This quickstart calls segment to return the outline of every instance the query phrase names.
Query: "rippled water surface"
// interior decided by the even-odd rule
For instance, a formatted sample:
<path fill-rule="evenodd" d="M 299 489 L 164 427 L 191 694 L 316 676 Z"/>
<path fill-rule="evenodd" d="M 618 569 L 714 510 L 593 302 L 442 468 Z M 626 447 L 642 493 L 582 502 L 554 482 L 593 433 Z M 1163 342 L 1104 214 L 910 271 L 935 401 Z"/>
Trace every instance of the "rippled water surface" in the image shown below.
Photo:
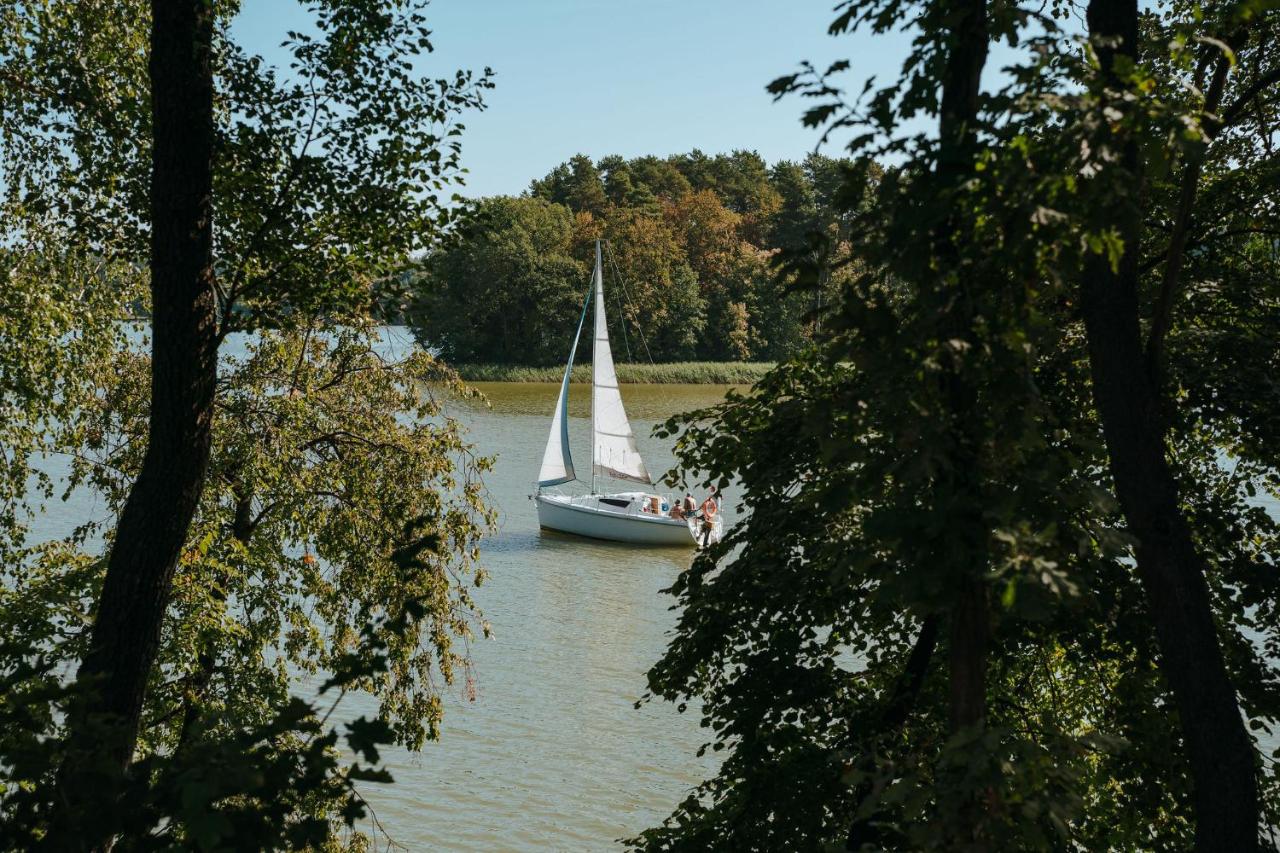
<path fill-rule="evenodd" d="M 476 596 L 496 636 L 473 646 L 477 693 L 473 704 L 458 689 L 448 696 L 442 739 L 415 756 L 400 750 L 389 757 L 397 783 L 369 792 L 378 816 L 392 839 L 414 850 L 599 850 L 659 822 L 715 765 L 694 755 L 705 739 L 692 712 L 682 715 L 663 701 L 633 708 L 645 689 L 644 673 L 664 650 L 666 632 L 673 626 L 672 599 L 660 593 L 690 562 L 692 551 L 618 546 L 539 530 L 530 492 L 547 436 L 557 385 L 480 384 L 492 407 L 457 409 L 480 452 L 499 454 L 495 469 L 485 480 L 501 513 L 500 529 L 483 550 L 483 563 L 492 575 Z M 722 386 L 626 386 L 622 390 L 644 458 L 655 475 L 674 464 L 668 443 L 651 437 L 651 426 L 676 412 L 715 403 L 724 393 Z M 589 469 L 589 387 L 574 385 L 570 405 L 573 451 L 580 476 Z"/>

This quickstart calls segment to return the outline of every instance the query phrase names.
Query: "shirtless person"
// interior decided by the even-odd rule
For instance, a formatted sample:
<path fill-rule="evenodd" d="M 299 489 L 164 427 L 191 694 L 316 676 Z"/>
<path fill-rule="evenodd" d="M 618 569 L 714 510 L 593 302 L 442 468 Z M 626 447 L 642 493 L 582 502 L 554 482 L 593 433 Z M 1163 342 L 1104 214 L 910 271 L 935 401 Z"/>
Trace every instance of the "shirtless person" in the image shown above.
<path fill-rule="evenodd" d="M 718 511 L 717 488 L 713 485 L 708 496 L 701 505 L 700 510 L 702 518 L 703 546 L 706 547 L 709 543 L 709 538 L 714 528 L 714 524 Z"/>

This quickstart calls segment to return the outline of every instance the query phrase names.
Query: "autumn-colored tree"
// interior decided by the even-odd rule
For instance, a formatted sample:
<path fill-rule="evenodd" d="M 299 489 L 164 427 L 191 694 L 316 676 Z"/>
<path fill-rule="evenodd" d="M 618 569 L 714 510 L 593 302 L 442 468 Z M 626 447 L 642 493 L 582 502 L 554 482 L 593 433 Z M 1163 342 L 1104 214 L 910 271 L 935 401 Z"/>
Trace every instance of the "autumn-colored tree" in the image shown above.
<path fill-rule="evenodd" d="M 628 210 L 619 210 L 609 220 L 607 234 L 610 244 L 609 260 L 615 264 L 625 289 L 619 302 L 620 313 L 614 315 L 625 319 L 623 329 L 629 329 L 631 344 L 624 343 L 624 352 L 634 360 L 645 360 L 655 351 L 661 360 L 689 360 L 697 354 L 706 320 L 708 302 L 690 265 L 679 235 L 663 217 Z"/>
<path fill-rule="evenodd" d="M 610 241 L 607 274 L 619 274 L 618 306 L 613 311 L 621 358 L 647 361 L 779 359 L 809 346 L 841 273 L 825 267 L 817 294 L 796 292 L 794 275 L 778 277 L 773 266 L 783 257 L 810 253 L 818 266 L 830 262 L 831 252 L 816 254 L 808 239 L 812 229 L 839 238 L 849 217 L 835 201 L 841 173 L 839 160 L 813 155 L 800 166 L 783 163 L 771 171 L 757 154 L 747 151 L 712 156 L 696 151 L 666 158 L 605 156 L 595 164 L 580 154 L 530 184 L 531 198 L 567 208 L 575 216 L 573 257 L 591 264 L 593 240 L 602 237 Z M 421 340 L 450 354 L 461 329 L 489 328 L 489 302 L 468 300 L 461 283 L 470 275 L 461 269 L 454 280 L 430 273 L 417 279 L 420 306 L 451 304 L 455 308 L 440 312 L 414 311 L 411 318 Z M 531 323 L 548 323 L 549 329 L 528 330 L 535 344 L 522 353 L 481 343 L 465 349 L 465 361 L 540 364 L 556 363 L 541 343 L 550 339 L 567 340 L 569 317 L 555 300 L 544 302 L 540 313 L 529 309 L 552 290 L 540 286 L 536 293 L 512 294 Z M 494 232 L 476 228 L 459 233 L 461 242 Z M 461 244 L 452 240 L 438 251 L 460 258 Z M 512 203 L 492 198 L 479 203 L 480 211 Z M 505 281 L 517 293 L 531 286 L 517 277 Z M 492 339 L 480 331 L 476 342 Z"/>

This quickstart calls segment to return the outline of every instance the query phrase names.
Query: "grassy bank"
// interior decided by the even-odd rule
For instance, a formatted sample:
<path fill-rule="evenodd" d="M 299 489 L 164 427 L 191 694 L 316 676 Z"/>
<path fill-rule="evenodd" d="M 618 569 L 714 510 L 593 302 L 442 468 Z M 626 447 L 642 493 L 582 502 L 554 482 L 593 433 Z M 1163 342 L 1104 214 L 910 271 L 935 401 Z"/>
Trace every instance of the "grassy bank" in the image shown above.
<path fill-rule="evenodd" d="M 616 368 L 620 382 L 634 384 L 721 384 L 750 385 L 760 378 L 775 365 L 767 362 L 681 362 L 662 364 L 618 364 Z M 559 382 L 563 375 L 563 366 L 546 368 L 496 364 L 461 364 L 454 366 L 464 380 L 472 382 Z M 575 365 L 572 382 L 590 382 L 590 364 Z"/>

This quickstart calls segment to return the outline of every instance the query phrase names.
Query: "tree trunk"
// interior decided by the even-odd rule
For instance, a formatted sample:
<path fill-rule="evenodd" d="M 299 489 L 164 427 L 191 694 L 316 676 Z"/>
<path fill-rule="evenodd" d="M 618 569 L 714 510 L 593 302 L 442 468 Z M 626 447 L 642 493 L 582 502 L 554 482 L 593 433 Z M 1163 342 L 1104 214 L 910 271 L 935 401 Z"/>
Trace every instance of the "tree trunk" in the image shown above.
<path fill-rule="evenodd" d="M 953 532 L 943 557 L 952 564 L 954 601 L 949 614 L 948 654 L 949 674 L 949 726 L 951 733 L 983 728 L 986 717 L 986 676 L 989 615 L 985 576 L 988 566 L 988 526 L 983 514 L 981 415 L 974 380 L 964 373 L 973 369 L 966 361 L 967 354 L 978 350 L 974 327 L 975 302 L 968 293 L 975 285 L 965 273 L 961 245 L 966 242 L 969 223 L 956 211 L 937 224 L 932 235 L 935 272 L 946 290 L 940 339 L 963 341 L 971 345 L 963 351 L 952 351 L 944 363 L 942 392 L 953 440 L 951 469 L 938 484 L 939 493 L 953 507 L 954 517 L 947 522 Z M 975 127 L 978 116 L 981 75 L 988 55 L 989 39 L 986 0 L 958 0 L 947 9 L 949 27 L 940 98 L 937 184 L 952 211 L 958 210 L 948 197 L 972 176 L 977 148 Z M 983 849 L 982 806 L 975 791 L 968 791 L 950 842 L 957 849 Z"/>
<path fill-rule="evenodd" d="M 985 716 L 985 664 L 988 615 L 984 580 L 987 563 L 979 468 L 981 437 L 976 432 L 978 403 L 971 382 L 964 375 L 964 354 L 953 353 L 944 378 L 944 395 L 956 435 L 956 447 L 950 486 L 964 517 L 951 525 L 959 530 L 959 541 L 953 550 L 960 573 L 950 622 L 950 683 L 951 727 L 953 731 L 983 723 Z M 987 13 L 985 0 L 962 0 L 956 4 L 941 92 L 937 175 L 943 192 L 955 189 L 972 174 L 976 146 L 974 128 L 977 117 L 981 75 L 988 53 Z M 960 293 L 948 310 L 946 336 L 973 343 L 973 303 L 963 292 L 972 285 L 965 280 L 956 241 L 963 238 L 965 226 L 959 216 L 948 216 L 933 234 L 934 252 L 940 275 L 955 275 L 958 279 L 949 285 Z"/>
<path fill-rule="evenodd" d="M 966 577 L 953 608 L 950 637 L 950 728 L 953 733 L 970 727 L 983 725 L 986 715 L 986 699 L 985 688 L 988 621 L 988 611 L 985 582 L 979 577 Z"/>
<path fill-rule="evenodd" d="M 1131 178 L 1130 195 L 1106 211 L 1123 238 L 1125 250 L 1116 270 L 1100 255 L 1087 262 L 1082 285 L 1083 307 L 1095 399 L 1102 423 L 1118 498 L 1130 530 L 1138 541 L 1136 555 L 1139 578 L 1146 593 L 1160 649 L 1162 671 L 1175 697 L 1192 776 L 1198 850 L 1248 851 L 1258 849 L 1259 810 L 1254 748 L 1246 731 L 1220 648 L 1205 577 L 1206 563 L 1196 549 L 1188 523 L 1180 511 L 1176 483 L 1167 462 L 1157 396 L 1145 359 L 1139 330 L 1138 268 L 1142 215 L 1140 193 L 1141 167 L 1135 142 L 1128 141 L 1122 151 L 1122 167 Z M 1137 60 L 1137 0 L 1091 0 L 1086 17 L 1092 38 L 1119 39 L 1118 46 L 1099 49 L 1104 75 L 1115 84 L 1111 66 L 1117 52 Z M 1105 177 L 1114 187 L 1117 177 Z"/>
<path fill-rule="evenodd" d="M 136 743 L 146 686 L 156 656 L 173 574 L 199 501 L 209 460 L 216 375 L 217 336 L 212 247 L 213 82 L 210 52 L 213 12 L 208 0 L 153 0 L 150 67 L 153 117 L 151 208 L 152 382 L 148 443 L 142 466 L 121 513 L 87 651 L 77 679 L 89 692 L 69 718 L 69 753 L 59 780 L 60 807 L 70 826 L 80 824 L 92 835 L 68 846 L 108 844 L 99 826 L 103 816 L 86 813 L 109 807 L 130 763 Z"/>

